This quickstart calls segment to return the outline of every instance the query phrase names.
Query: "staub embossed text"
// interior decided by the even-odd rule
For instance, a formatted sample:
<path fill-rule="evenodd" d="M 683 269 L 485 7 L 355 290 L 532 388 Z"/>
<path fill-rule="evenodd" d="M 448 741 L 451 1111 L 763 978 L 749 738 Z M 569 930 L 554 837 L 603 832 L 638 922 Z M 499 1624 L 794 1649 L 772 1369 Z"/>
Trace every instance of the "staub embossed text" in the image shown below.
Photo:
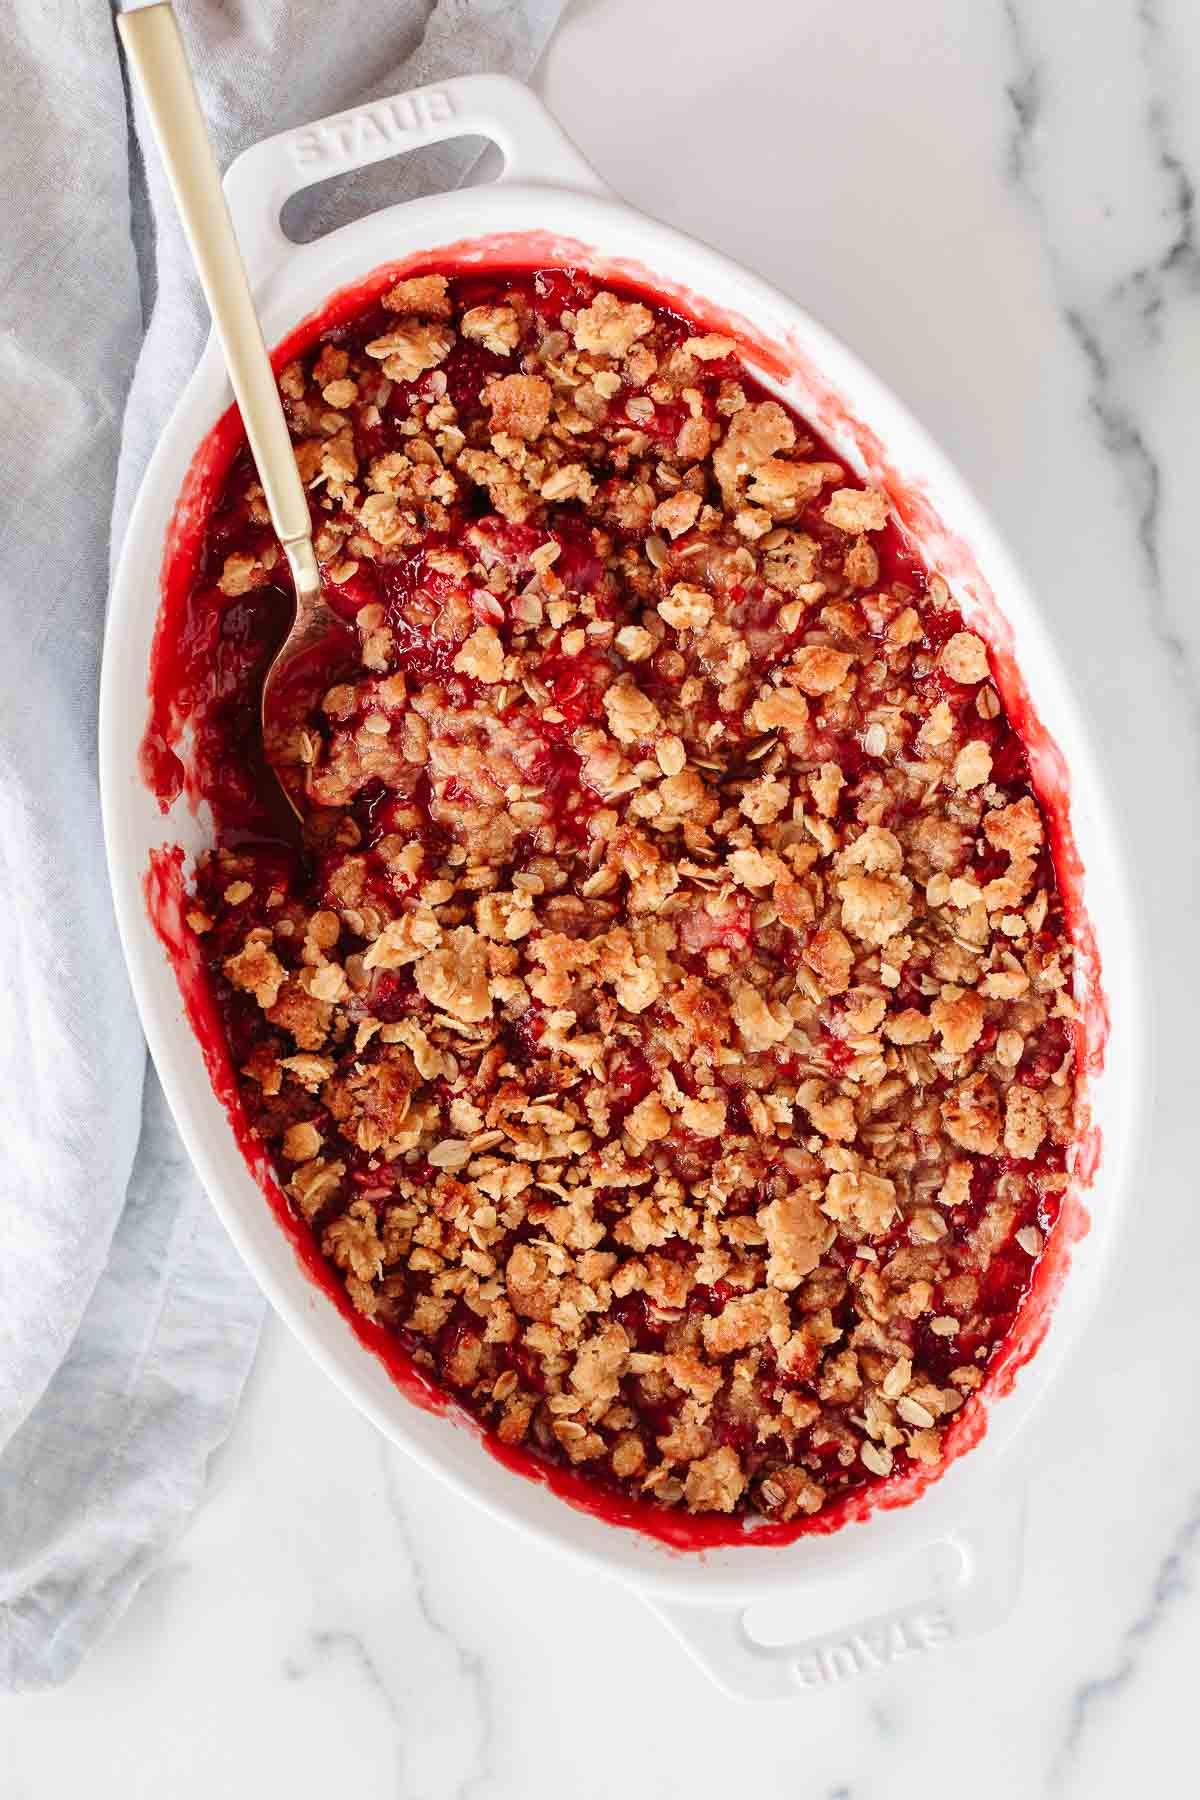
<path fill-rule="evenodd" d="M 932 1650 L 944 1644 L 954 1633 L 953 1621 L 943 1610 L 922 1610 L 897 1615 L 873 1628 L 866 1628 L 840 1639 L 830 1641 L 813 1650 L 795 1665 L 795 1678 L 801 1687 L 829 1685 L 884 1667 L 912 1653 Z"/>
<path fill-rule="evenodd" d="M 454 117 L 455 109 L 449 92 L 431 89 L 388 100 L 315 126 L 294 139 L 291 148 L 295 162 L 302 169 L 358 162 L 390 151 L 403 149 L 411 136 L 430 129 Z"/>

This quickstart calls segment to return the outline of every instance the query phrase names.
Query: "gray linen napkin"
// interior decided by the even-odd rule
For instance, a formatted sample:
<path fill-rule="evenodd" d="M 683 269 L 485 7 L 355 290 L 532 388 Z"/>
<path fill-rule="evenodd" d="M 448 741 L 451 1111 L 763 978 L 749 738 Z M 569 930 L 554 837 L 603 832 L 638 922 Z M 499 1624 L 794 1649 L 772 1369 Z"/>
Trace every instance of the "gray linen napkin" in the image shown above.
<path fill-rule="evenodd" d="M 7 930 L 0 994 L 0 1688 L 27 1689 L 61 1682 L 124 1606 L 199 1499 L 209 1455 L 225 1436 L 254 1352 L 263 1307 L 186 1163 L 147 1059 L 122 965 L 103 867 L 94 740 L 100 639 L 109 566 L 150 451 L 203 346 L 207 318 L 139 103 L 129 123 L 111 13 L 103 0 L 11 0 L 0 16 L 8 99 L 0 114 L 0 376 L 7 436 L 0 471 L 0 887 Z M 222 166 L 264 134 L 427 80 L 482 67 L 524 76 L 539 56 L 564 0 L 258 0 L 182 0 L 178 8 Z M 478 150 L 460 141 L 381 166 L 296 201 L 288 223 L 304 238 L 388 201 L 459 182 Z"/>

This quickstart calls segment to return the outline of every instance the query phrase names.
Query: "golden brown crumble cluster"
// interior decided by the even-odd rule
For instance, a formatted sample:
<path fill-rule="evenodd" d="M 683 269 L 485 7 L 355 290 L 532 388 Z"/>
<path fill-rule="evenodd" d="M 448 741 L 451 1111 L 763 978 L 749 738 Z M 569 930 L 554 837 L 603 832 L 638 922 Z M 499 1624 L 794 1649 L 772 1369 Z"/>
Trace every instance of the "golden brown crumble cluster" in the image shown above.
<path fill-rule="evenodd" d="M 941 1458 L 943 1435 L 1007 1331 L 1059 1202 L 1074 1125 L 1072 962 L 1040 813 L 980 639 L 901 544 L 883 495 L 863 488 L 805 424 L 754 384 L 727 339 L 567 271 L 480 279 L 424 275 L 396 284 L 373 315 L 285 368 L 280 378 L 331 596 L 355 632 L 355 661 L 329 679 L 313 712 L 279 722 L 276 747 L 306 789 L 304 850 L 232 839 L 200 868 L 191 922 L 204 941 L 249 1114 L 357 1309 L 387 1328 L 503 1440 L 665 1507 L 797 1519 L 853 1488 Z M 235 471 L 210 540 L 210 606 L 265 605 L 283 567 L 246 465 Z"/>

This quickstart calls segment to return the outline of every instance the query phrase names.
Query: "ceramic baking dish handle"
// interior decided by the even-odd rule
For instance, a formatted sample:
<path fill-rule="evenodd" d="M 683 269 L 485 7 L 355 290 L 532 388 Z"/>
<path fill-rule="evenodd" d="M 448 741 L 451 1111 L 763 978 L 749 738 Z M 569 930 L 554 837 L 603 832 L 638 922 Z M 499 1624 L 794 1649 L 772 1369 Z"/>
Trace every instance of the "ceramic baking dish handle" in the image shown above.
<path fill-rule="evenodd" d="M 505 162 L 500 180 L 555 185 L 606 197 L 611 194 L 538 99 L 521 82 L 499 74 L 476 74 L 418 88 L 281 133 L 255 144 L 236 159 L 224 177 L 225 192 L 252 280 L 258 282 L 295 249 L 280 227 L 281 208 L 293 194 L 312 184 L 421 147 L 463 136 L 482 137 L 497 145 Z"/>
<path fill-rule="evenodd" d="M 921 1586 L 917 1600 L 854 1623 L 780 1644 L 764 1644 L 751 1637 L 747 1629 L 748 1609 L 743 1605 L 721 1608 L 648 1599 L 651 1607 L 716 1684 L 733 1698 L 763 1700 L 795 1697 L 817 1689 L 835 1686 L 976 1634 L 1002 1621 L 1012 1609 L 1020 1584 L 1024 1522 L 1024 1496 L 996 1496 L 985 1513 L 921 1551 Z M 816 1591 L 796 1590 L 797 1608 Z"/>

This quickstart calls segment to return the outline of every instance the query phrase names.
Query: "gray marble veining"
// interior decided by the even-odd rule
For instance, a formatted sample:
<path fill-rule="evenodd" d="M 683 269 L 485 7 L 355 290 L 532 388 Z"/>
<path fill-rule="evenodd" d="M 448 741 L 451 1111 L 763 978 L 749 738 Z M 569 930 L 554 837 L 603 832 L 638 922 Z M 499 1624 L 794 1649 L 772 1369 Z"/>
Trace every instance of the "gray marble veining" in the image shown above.
<path fill-rule="evenodd" d="M 1167 327 L 1179 307 L 1200 319 L 1200 257 L 1196 237 L 1196 180 L 1176 146 L 1172 108 L 1163 87 L 1165 68 L 1176 46 L 1155 0 L 1109 9 L 1132 32 L 1129 107 L 1136 119 L 1130 148 L 1137 164 L 1137 218 L 1132 233 L 1112 233 L 1102 258 L 1077 256 L 1079 233 L 1095 229 L 1095 218 L 1076 208 L 1073 190 L 1052 187 L 1045 175 L 1057 148 L 1055 102 L 1048 92 L 1046 53 L 1039 36 L 1047 11 L 1025 0 L 1001 0 L 1016 67 L 1005 88 L 1013 119 L 1008 155 L 1009 170 L 1036 213 L 1064 320 L 1086 365 L 1091 419 L 1104 447 L 1122 472 L 1141 555 L 1147 616 L 1187 704 L 1200 754 L 1200 638 L 1181 616 L 1188 590 L 1175 577 L 1163 539 L 1165 475 L 1146 377 L 1146 361 L 1170 352 Z M 1097 81 L 1094 125 L 1099 134 L 1105 126 L 1102 85 Z M 1104 10 L 1090 7 L 1087 17 L 1102 35 L 1106 31 Z M 1188 478 L 1185 467 L 1173 470 L 1175 480 Z M 1105 208 L 1111 218 L 1118 202 L 1109 201 Z"/>

